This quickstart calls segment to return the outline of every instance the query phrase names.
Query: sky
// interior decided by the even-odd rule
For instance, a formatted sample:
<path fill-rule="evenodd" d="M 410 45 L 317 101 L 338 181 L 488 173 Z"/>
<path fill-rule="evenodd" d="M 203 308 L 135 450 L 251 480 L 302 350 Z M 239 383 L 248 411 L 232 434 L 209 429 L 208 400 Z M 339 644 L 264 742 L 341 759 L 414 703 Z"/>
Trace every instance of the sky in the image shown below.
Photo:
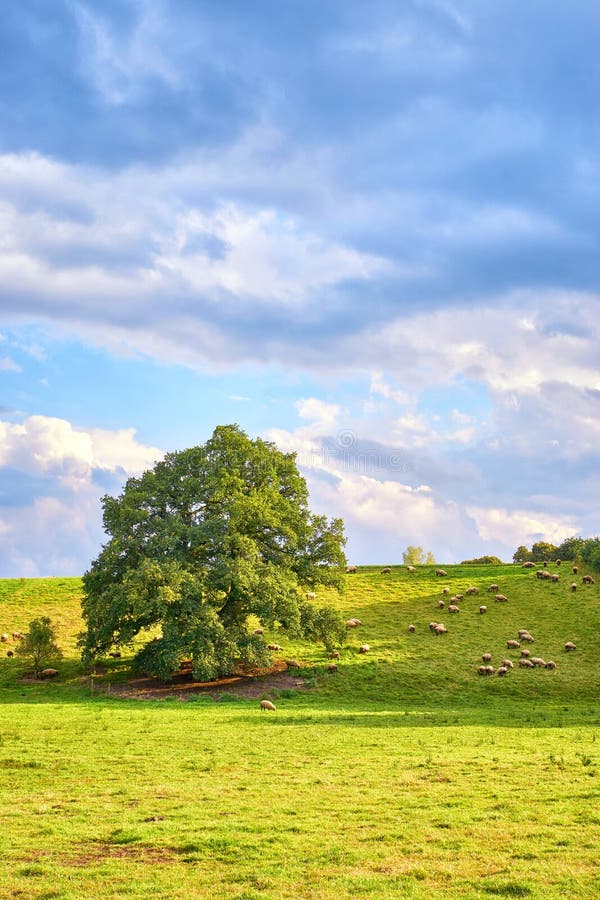
<path fill-rule="evenodd" d="M 312 511 L 344 518 L 349 563 L 399 563 L 407 545 L 419 545 L 446 564 L 489 553 L 509 561 L 517 545 L 600 532 L 600 151 L 600 7 L 592 0 L 401 0 L 101 0 L 23 0 L 5 7 L 0 24 L 0 502 L 0 576 L 9 577 L 82 575 L 105 543 L 101 502 L 168 452 L 204 443 L 218 424 L 235 424 L 292 452 L 309 486 Z"/>

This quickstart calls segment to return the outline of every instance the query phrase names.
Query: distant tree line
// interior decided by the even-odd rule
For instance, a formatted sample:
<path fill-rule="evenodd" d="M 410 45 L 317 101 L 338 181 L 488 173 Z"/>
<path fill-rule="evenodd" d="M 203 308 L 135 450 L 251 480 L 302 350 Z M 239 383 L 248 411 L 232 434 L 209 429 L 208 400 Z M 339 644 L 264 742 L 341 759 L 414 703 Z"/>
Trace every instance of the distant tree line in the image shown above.
<path fill-rule="evenodd" d="M 580 560 L 593 568 L 600 569 L 600 537 L 586 538 L 578 536 L 573 536 L 564 540 L 561 544 L 557 546 L 548 542 L 541 541 L 534 543 L 530 549 L 523 545 L 519 546 L 513 555 L 513 562 L 520 563 L 529 561 L 538 562 L 559 560 Z"/>
<path fill-rule="evenodd" d="M 461 565 L 471 565 L 475 564 L 490 565 L 499 565 L 503 564 L 502 560 L 499 557 L 491 555 L 485 555 L 480 557 L 461 561 Z"/>

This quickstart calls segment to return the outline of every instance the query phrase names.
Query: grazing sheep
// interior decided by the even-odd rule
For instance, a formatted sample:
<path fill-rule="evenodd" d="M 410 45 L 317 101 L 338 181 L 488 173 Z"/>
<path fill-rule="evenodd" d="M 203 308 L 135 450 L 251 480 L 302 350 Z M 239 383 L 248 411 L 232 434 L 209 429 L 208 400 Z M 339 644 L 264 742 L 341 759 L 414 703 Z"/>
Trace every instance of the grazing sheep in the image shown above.
<path fill-rule="evenodd" d="M 477 671 L 479 676 L 488 676 L 493 674 L 494 670 L 492 666 L 486 665 L 479 666 Z"/>
<path fill-rule="evenodd" d="M 258 628 L 254 630 L 253 634 L 256 635 L 260 636 L 264 635 L 264 631 L 262 628 Z"/>
<path fill-rule="evenodd" d="M 446 597 L 447 596 L 450 594 L 450 590 L 449 587 L 444 587 L 443 589 L 443 593 Z"/>
<path fill-rule="evenodd" d="M 588 584 L 592 585 L 595 584 L 594 578 L 590 575 L 584 575 L 582 578 L 582 584 Z"/>
<path fill-rule="evenodd" d="M 445 607 L 445 603 L 444 600 L 439 600 L 438 603 L 438 608 L 442 609 Z"/>
<path fill-rule="evenodd" d="M 43 679 L 48 679 L 56 677 L 58 674 L 58 670 L 53 668 L 45 668 L 39 673 L 39 677 Z"/>
<path fill-rule="evenodd" d="M 546 668 L 551 670 L 555 670 L 557 667 L 557 665 L 555 661 L 550 660 L 546 662 Z"/>
<path fill-rule="evenodd" d="M 496 584 L 493 584 L 488 587 L 487 591 L 490 593 L 495 592 L 493 593 L 498 592 L 499 588 L 500 587 Z"/>
<path fill-rule="evenodd" d="M 514 668 L 514 665 L 511 659 L 503 659 L 501 665 L 507 669 L 511 668 L 510 669 Z"/>
<path fill-rule="evenodd" d="M 478 593 L 478 588 L 475 586 L 471 586 L 466 589 L 466 592 L 465 592 L 467 596 L 473 595 Z"/>
<path fill-rule="evenodd" d="M 560 579 L 560 575 L 556 573 L 554 573 L 550 575 L 550 580 L 554 583 L 558 582 Z"/>
<path fill-rule="evenodd" d="M 370 645 L 366 644 L 362 644 L 359 648 L 359 653 L 364 654 L 368 653 L 371 650 Z"/>
<path fill-rule="evenodd" d="M 574 592 L 577 590 L 577 584 L 576 582 L 572 582 L 571 585 L 571 591 Z"/>
<path fill-rule="evenodd" d="M 432 631 L 434 631 L 438 623 L 432 621 L 432 622 L 429 623 L 429 629 Z"/>
<path fill-rule="evenodd" d="M 384 567 L 383 569 L 382 567 L 380 574 L 384 575 L 389 574 L 391 574 L 391 570 L 392 571 L 390 567 Z"/>
<path fill-rule="evenodd" d="M 565 651 L 568 652 L 576 650 L 576 646 L 573 642 L 569 641 L 565 643 Z"/>
<path fill-rule="evenodd" d="M 504 595 L 499 593 L 495 595 L 495 602 L 497 603 L 504 602 L 508 602 L 508 598 Z"/>
<path fill-rule="evenodd" d="M 544 568 L 547 568 L 549 564 L 547 560 L 544 560 L 543 563 Z"/>
<path fill-rule="evenodd" d="M 13 640 L 18 641 L 23 639 L 24 635 L 19 631 L 14 631 L 13 630 L 12 635 Z"/>
<path fill-rule="evenodd" d="M 574 565 L 572 568 L 572 573 L 576 575 L 576 573 L 577 575 L 579 570 L 577 565 Z"/>
<path fill-rule="evenodd" d="M 349 565 L 351 566 L 347 566 L 346 571 L 347 574 L 355 574 L 357 571 L 357 566 L 353 565 Z"/>
<path fill-rule="evenodd" d="M 316 592 L 312 591 L 308 592 L 306 592 L 305 596 L 307 601 L 316 600 L 317 598 Z"/>
<path fill-rule="evenodd" d="M 458 606 L 454 604 L 450 604 L 448 607 L 448 613 L 452 614 L 461 612 Z"/>
<path fill-rule="evenodd" d="M 530 659 L 524 658 L 519 660 L 519 666 L 522 668 L 534 668 L 534 665 Z"/>
<path fill-rule="evenodd" d="M 340 652 L 336 650 L 334 650 L 329 654 L 328 658 L 331 659 L 335 659 L 339 660 L 340 658 Z"/>
<path fill-rule="evenodd" d="M 527 629 L 519 629 L 518 636 L 519 640 L 528 642 L 533 644 L 534 639 L 530 633 Z"/>
<path fill-rule="evenodd" d="M 532 657 L 531 660 L 534 666 L 542 668 L 546 668 L 546 661 L 539 657 Z"/>
<path fill-rule="evenodd" d="M 522 565 L 523 568 L 533 568 L 535 567 L 535 563 L 531 561 L 528 561 L 524 563 Z"/>
<path fill-rule="evenodd" d="M 500 676 L 505 676 L 508 670 L 508 668 L 503 666 L 500 666 L 497 671 L 497 675 Z"/>
<path fill-rule="evenodd" d="M 549 573 L 543 570 L 537 570 L 535 574 L 537 579 L 544 579 L 548 578 L 549 574 Z"/>
<path fill-rule="evenodd" d="M 359 626 L 362 625 L 362 621 L 357 618 L 352 618 L 348 620 L 347 619 L 346 626 L 349 628 L 354 628 Z"/>
<path fill-rule="evenodd" d="M 408 627 L 408 631 L 411 633 L 415 633 L 416 629 L 414 624 L 410 624 Z"/>
<path fill-rule="evenodd" d="M 487 653 L 482 654 L 482 662 L 487 663 L 491 662 L 492 658 L 492 654 L 489 652 L 485 652 Z"/>
<path fill-rule="evenodd" d="M 280 651 L 283 649 L 279 644 L 273 643 L 274 644 L 269 644 L 267 645 L 267 649 L 271 651 Z"/>
<path fill-rule="evenodd" d="M 109 654 L 109 656 L 116 659 L 121 658 L 121 652 L 117 650 L 115 651 L 111 651 Z"/>
<path fill-rule="evenodd" d="M 295 659 L 286 659 L 285 662 L 286 666 L 289 668 L 301 669 L 303 664 L 299 661 Z"/>
<path fill-rule="evenodd" d="M 327 665 L 327 670 L 328 672 L 333 673 L 338 672 L 338 668 L 337 664 L 333 663 L 331 663 Z"/>
<path fill-rule="evenodd" d="M 415 566 L 411 565 L 407 566 L 407 571 L 410 572 L 415 572 L 416 570 Z"/>
<path fill-rule="evenodd" d="M 464 599 L 464 594 L 455 594 L 453 598 L 451 598 L 457 601 L 460 601 Z"/>
<path fill-rule="evenodd" d="M 484 614 L 487 613 L 487 606 L 483 605 L 482 604 L 479 608 L 479 610 L 480 614 Z"/>
<path fill-rule="evenodd" d="M 520 645 L 519 641 L 510 639 L 512 640 L 507 640 L 506 645 L 507 645 L 507 649 L 517 649 L 521 646 Z"/>
<path fill-rule="evenodd" d="M 8 650 L 6 655 L 10 658 L 10 657 L 14 657 L 14 651 L 12 650 Z"/>
<path fill-rule="evenodd" d="M 561 565 L 561 561 L 560 559 L 556 559 L 556 561 L 555 561 L 557 566 L 560 566 Z"/>
<path fill-rule="evenodd" d="M 447 576 L 447 572 L 444 570 L 440 568 L 439 568 L 435 570 L 435 576 Z"/>
<path fill-rule="evenodd" d="M 434 628 L 433 630 L 435 635 L 446 634 L 447 630 L 446 626 L 442 623 L 437 623 Z"/>
<path fill-rule="evenodd" d="M 521 658 L 529 658 L 530 654 L 530 651 L 527 649 L 521 649 L 521 653 L 520 654 Z"/>
<path fill-rule="evenodd" d="M 4 643 L 8 642 L 10 635 L 7 633 L 3 633 L 1 634 L 0 635 L 0 641 Z"/>
<path fill-rule="evenodd" d="M 266 710 L 269 711 L 276 711 L 276 706 L 269 700 L 264 699 L 260 701 L 260 708 L 261 712 Z"/>

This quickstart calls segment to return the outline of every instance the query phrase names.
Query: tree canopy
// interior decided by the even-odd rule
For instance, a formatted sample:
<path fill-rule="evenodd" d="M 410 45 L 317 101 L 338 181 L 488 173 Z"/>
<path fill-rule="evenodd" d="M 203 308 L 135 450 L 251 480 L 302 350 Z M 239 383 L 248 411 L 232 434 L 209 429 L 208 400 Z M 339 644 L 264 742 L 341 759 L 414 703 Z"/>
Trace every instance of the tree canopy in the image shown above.
<path fill-rule="evenodd" d="M 29 628 L 15 649 L 16 654 L 30 659 L 33 664 L 35 675 L 38 676 L 41 670 L 50 662 L 62 658 L 62 652 L 56 642 L 56 634 L 49 617 L 43 616 L 30 622 Z"/>
<path fill-rule="evenodd" d="M 329 646 L 344 640 L 343 621 L 331 610 L 319 609 L 300 594 L 321 585 L 341 588 L 345 564 L 343 522 L 310 513 L 307 486 L 296 466 L 295 454 L 280 452 L 273 443 L 250 439 L 237 425 L 218 426 L 206 444 L 170 454 L 138 478 L 129 478 L 120 497 L 103 497 L 103 522 L 110 539 L 84 576 L 82 611 L 86 629 L 79 638 L 83 658 L 88 664 L 114 646 L 129 645 L 137 638 L 143 642 L 134 659 L 137 669 L 169 679 L 183 658 L 191 659 L 196 677 L 208 679 L 229 673 L 236 661 L 265 666 L 270 657 L 264 638 L 251 626 L 253 615 L 265 627 L 277 626 L 288 634 L 322 640 Z"/>

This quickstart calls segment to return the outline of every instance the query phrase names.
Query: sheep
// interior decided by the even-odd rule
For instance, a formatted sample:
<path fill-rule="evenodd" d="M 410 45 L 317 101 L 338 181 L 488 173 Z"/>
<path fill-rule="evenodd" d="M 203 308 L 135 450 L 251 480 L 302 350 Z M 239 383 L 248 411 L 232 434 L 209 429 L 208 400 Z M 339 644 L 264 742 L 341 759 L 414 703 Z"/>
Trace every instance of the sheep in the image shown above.
<path fill-rule="evenodd" d="M 446 586 L 446 587 L 443 588 L 443 592 L 444 596 L 448 596 L 450 593 L 450 588 Z"/>
<path fill-rule="evenodd" d="M 494 593 L 498 592 L 499 588 L 498 584 L 493 584 L 488 587 L 487 591 L 490 593 Z"/>
<path fill-rule="evenodd" d="M 454 604 L 450 604 L 448 607 L 448 613 L 452 614 L 461 612 L 458 606 Z"/>
<path fill-rule="evenodd" d="M 383 569 L 382 567 L 380 574 L 384 575 L 391 574 L 391 570 L 392 571 L 390 567 L 384 567 Z"/>
<path fill-rule="evenodd" d="M 527 649 L 521 649 L 520 657 L 523 659 L 524 658 L 529 658 L 530 656 L 530 651 Z"/>
<path fill-rule="evenodd" d="M 370 645 L 366 644 L 362 644 L 359 648 L 359 653 L 364 654 L 368 653 L 370 650 Z"/>
<path fill-rule="evenodd" d="M 576 646 L 573 642 L 569 641 L 565 643 L 565 651 L 568 652 L 576 650 Z"/>
<path fill-rule="evenodd" d="M 362 625 L 362 621 L 356 618 L 352 618 L 346 621 L 346 626 L 349 628 L 354 628 L 359 626 Z"/>
<path fill-rule="evenodd" d="M 520 629 L 518 633 L 519 640 L 524 641 L 529 643 L 533 643 L 534 639 L 528 630 L 524 629 Z"/>
<path fill-rule="evenodd" d="M 550 580 L 554 583 L 558 582 L 560 579 L 560 575 L 556 573 L 554 573 L 550 575 Z"/>
<path fill-rule="evenodd" d="M 330 653 L 329 654 L 328 658 L 330 659 L 334 659 L 339 660 L 340 658 L 340 652 L 336 650 L 335 650 Z"/>
<path fill-rule="evenodd" d="M 271 651 L 281 651 L 283 648 L 279 644 L 273 643 L 267 645 L 267 649 Z"/>
<path fill-rule="evenodd" d="M 523 569 L 524 568 L 533 568 L 535 567 L 535 563 L 531 561 L 528 561 L 522 564 Z"/>
<path fill-rule="evenodd" d="M 572 573 L 576 575 L 576 573 L 577 575 L 579 570 L 577 565 L 574 565 L 572 568 Z"/>
<path fill-rule="evenodd" d="M 285 662 L 286 666 L 289 668 L 301 669 L 303 664 L 299 661 L 295 659 L 286 659 Z"/>
<path fill-rule="evenodd" d="M 414 624 L 410 624 L 408 627 L 408 631 L 411 633 L 415 633 L 416 629 Z"/>
<path fill-rule="evenodd" d="M 6 655 L 10 658 L 14 657 L 14 651 L 12 650 L 8 650 Z"/>
<path fill-rule="evenodd" d="M 415 566 L 410 565 L 408 566 L 407 567 L 407 571 L 410 572 L 415 572 L 416 570 Z"/>
<path fill-rule="evenodd" d="M 435 576 L 447 576 L 447 572 L 444 570 L 440 568 L 439 568 L 435 570 Z"/>
<path fill-rule="evenodd" d="M 555 670 L 557 667 L 556 661 L 550 660 L 546 662 L 545 667 L 550 670 Z"/>
<path fill-rule="evenodd" d="M 260 636 L 264 635 L 264 629 L 260 628 L 256 628 L 253 632 L 254 635 Z"/>
<path fill-rule="evenodd" d="M 12 637 L 14 641 L 18 641 L 23 639 L 24 635 L 19 631 L 13 631 L 12 633 Z"/>
<path fill-rule="evenodd" d="M 588 584 L 592 585 L 595 584 L 594 578 L 590 575 L 584 575 L 582 578 L 582 584 Z"/>
<path fill-rule="evenodd" d="M 520 645 L 519 641 L 510 639 L 506 643 L 507 649 L 517 649 L 521 646 Z"/>
<path fill-rule="evenodd" d="M 556 561 L 555 561 L 557 566 L 560 566 L 561 565 L 561 561 L 560 559 L 556 559 Z"/>
<path fill-rule="evenodd" d="M 7 633 L 3 633 L 1 634 L 0 635 L 0 641 L 4 643 L 8 642 L 10 635 Z"/>
<path fill-rule="evenodd" d="M 547 560 L 544 560 L 543 563 L 544 568 L 547 568 L 549 564 Z"/>
<path fill-rule="evenodd" d="M 432 622 L 429 623 L 429 629 L 432 631 L 434 631 L 438 623 L 432 621 Z"/>
<path fill-rule="evenodd" d="M 316 592 L 312 591 L 308 591 L 310 592 L 306 592 L 305 596 L 307 601 L 310 601 L 318 599 L 317 598 Z"/>
<path fill-rule="evenodd" d="M 444 600 L 438 600 L 438 608 L 442 609 L 445 607 L 445 603 Z"/>
<path fill-rule="evenodd" d="M 509 669 L 515 668 L 514 667 L 514 665 L 511 659 L 503 659 L 501 663 L 502 667 Z"/>
<path fill-rule="evenodd" d="M 436 636 L 438 635 L 447 633 L 447 629 L 445 625 L 442 623 L 436 623 L 434 630 L 433 628 L 434 633 Z"/>
<path fill-rule="evenodd" d="M 503 666 L 500 666 L 497 671 L 497 675 L 500 676 L 505 676 L 508 670 L 508 668 Z"/>
<path fill-rule="evenodd" d="M 534 668 L 534 664 L 533 663 L 530 659 L 524 658 L 519 660 L 519 666 L 522 668 Z"/>
<path fill-rule="evenodd" d="M 504 595 L 499 593 L 495 595 L 495 602 L 497 603 L 504 602 L 508 602 L 508 598 Z"/>
<path fill-rule="evenodd" d="M 43 679 L 48 679 L 56 677 L 58 674 L 58 670 L 53 668 L 46 668 L 39 672 L 39 677 Z"/>
<path fill-rule="evenodd" d="M 346 571 L 347 574 L 355 574 L 357 571 L 357 566 L 353 565 L 349 565 L 351 566 L 347 566 Z"/>
<path fill-rule="evenodd" d="M 494 667 L 490 665 L 480 665 L 477 670 L 479 675 L 488 676 L 494 674 Z"/>
<path fill-rule="evenodd" d="M 329 673 L 333 673 L 338 672 L 338 668 L 337 664 L 333 663 L 331 663 L 327 665 L 327 670 Z"/>
<path fill-rule="evenodd" d="M 534 665 L 536 667 L 545 668 L 546 666 L 546 661 L 539 657 L 531 657 L 531 661 Z"/>
<path fill-rule="evenodd" d="M 117 650 L 109 652 L 109 656 L 115 659 L 121 658 L 121 652 Z"/>
<path fill-rule="evenodd" d="M 482 662 L 487 663 L 491 662 L 492 658 L 492 654 L 489 652 L 485 652 L 487 653 L 482 654 Z"/>
<path fill-rule="evenodd" d="M 572 582 L 571 585 L 571 590 L 572 592 L 576 592 L 577 588 L 577 584 L 576 582 Z"/>
<path fill-rule="evenodd" d="M 471 586 L 466 589 L 466 595 L 468 596 L 479 593 L 478 592 L 478 588 L 475 586 Z"/>
<path fill-rule="evenodd" d="M 483 605 L 482 604 L 479 608 L 479 610 L 480 614 L 484 614 L 487 613 L 487 606 Z"/>
<path fill-rule="evenodd" d="M 544 579 L 548 577 L 548 573 L 543 570 L 537 570 L 535 574 L 537 579 Z"/>
<path fill-rule="evenodd" d="M 453 598 L 454 600 L 459 601 L 463 600 L 464 598 L 464 594 L 455 594 Z"/>
<path fill-rule="evenodd" d="M 276 706 L 269 700 L 264 699 L 260 701 L 260 708 L 261 712 L 266 710 L 267 711 L 276 711 Z"/>

